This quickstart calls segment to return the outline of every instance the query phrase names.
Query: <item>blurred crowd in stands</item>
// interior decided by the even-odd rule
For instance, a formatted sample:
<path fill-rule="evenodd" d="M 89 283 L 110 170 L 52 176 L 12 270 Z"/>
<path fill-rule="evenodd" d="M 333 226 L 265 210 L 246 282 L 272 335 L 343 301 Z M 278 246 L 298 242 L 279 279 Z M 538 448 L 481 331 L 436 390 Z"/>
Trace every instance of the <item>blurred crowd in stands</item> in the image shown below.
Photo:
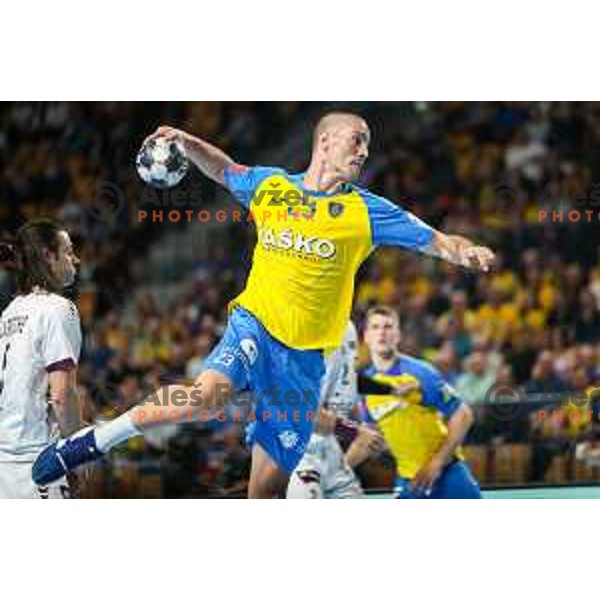
<path fill-rule="evenodd" d="M 595 405 L 593 392 L 600 383 L 600 260 L 595 235 L 599 228 L 595 183 L 600 183 L 600 103 L 451 103 L 412 103 L 398 116 L 392 103 L 372 103 L 364 109 L 376 137 L 364 182 L 374 191 L 397 202 L 444 231 L 477 239 L 498 251 L 498 265 L 492 274 L 474 275 L 461 268 L 391 249 L 382 249 L 365 264 L 358 277 L 354 316 L 359 326 L 369 305 L 384 304 L 397 308 L 401 316 L 403 351 L 432 360 L 470 405 L 476 406 L 481 420 L 471 443 L 487 448 L 537 441 L 527 454 L 531 467 L 522 478 L 542 481 L 553 458 L 572 451 L 575 443 L 595 436 Z M 224 328 L 227 303 L 241 287 L 248 264 L 233 249 L 242 235 L 240 227 L 223 236 L 222 245 L 199 257 L 184 293 L 164 307 L 150 295 L 135 295 L 136 277 L 128 271 L 127 255 L 144 254 L 152 243 L 160 243 L 161 228 L 137 224 L 124 212 L 100 221 L 91 216 L 86 203 L 95 181 L 117 182 L 128 199 L 141 192 L 131 161 L 142 139 L 161 122 L 174 123 L 207 138 L 245 162 L 261 161 L 261 153 L 286 142 L 286 131 L 305 120 L 307 130 L 323 109 L 317 105 L 292 103 L 197 103 L 10 104 L 0 107 L 0 223 L 4 231 L 12 230 L 26 219 L 52 211 L 66 223 L 79 241 L 83 262 L 80 285 L 95 290 L 83 299 L 85 344 L 80 373 L 82 395 L 98 419 L 115 410 L 114 390 L 100 389 L 105 381 L 118 388 L 121 410 L 139 400 L 143 385 L 198 375 L 205 358 Z M 169 427 L 149 440 L 131 442 L 128 454 L 162 473 L 162 495 L 221 495 L 241 488 L 247 473 L 247 457 L 238 428 L 229 425 Z M 537 410 L 525 411 L 519 422 L 489 422 L 485 397 L 496 381 L 521 388 L 536 408 L 547 394 L 560 394 L 564 405 L 582 413 L 580 421 L 537 419 Z M 593 211 L 596 220 L 574 222 L 565 215 L 572 211 Z M 584 393 L 593 400 L 582 407 L 568 399 L 570 392 Z M 125 298 L 135 297 L 136 308 L 127 319 L 120 309 Z M 0 271 L 0 291 L 6 299 L 11 292 L 10 279 Z M 303 168 L 309 151 L 308 139 L 294 166 Z M 543 211 L 562 211 L 563 219 L 540 218 Z M 487 466 L 478 476 L 493 478 Z M 120 464 L 116 459 L 112 466 L 117 478 Z"/>

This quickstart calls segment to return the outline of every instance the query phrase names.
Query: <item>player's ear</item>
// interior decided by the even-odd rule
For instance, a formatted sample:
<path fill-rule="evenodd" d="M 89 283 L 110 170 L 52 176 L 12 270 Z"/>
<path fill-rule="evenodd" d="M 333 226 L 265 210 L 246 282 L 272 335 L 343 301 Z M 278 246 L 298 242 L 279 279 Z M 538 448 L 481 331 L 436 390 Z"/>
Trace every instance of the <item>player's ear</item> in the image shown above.
<path fill-rule="evenodd" d="M 56 253 L 51 250 L 51 249 L 47 247 L 43 247 L 42 250 L 42 254 L 41 252 L 43 259 L 47 262 L 51 262 L 57 258 Z"/>
<path fill-rule="evenodd" d="M 329 148 L 330 144 L 330 136 L 329 132 L 325 131 L 326 132 L 321 133 L 319 137 L 319 145 L 322 150 L 326 152 Z"/>

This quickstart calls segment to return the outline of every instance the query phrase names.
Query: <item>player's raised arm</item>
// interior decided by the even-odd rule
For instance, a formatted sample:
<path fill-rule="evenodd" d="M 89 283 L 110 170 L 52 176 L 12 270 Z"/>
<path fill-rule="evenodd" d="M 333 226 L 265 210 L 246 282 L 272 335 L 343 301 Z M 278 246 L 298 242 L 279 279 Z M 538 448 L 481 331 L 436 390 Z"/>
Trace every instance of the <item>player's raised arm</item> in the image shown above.
<path fill-rule="evenodd" d="M 161 137 L 168 139 L 178 139 L 183 145 L 190 161 L 206 176 L 221 185 L 226 185 L 225 174 L 226 168 L 235 164 L 233 160 L 219 148 L 182 130 L 167 126 L 161 126 L 145 140 L 147 141 Z"/>

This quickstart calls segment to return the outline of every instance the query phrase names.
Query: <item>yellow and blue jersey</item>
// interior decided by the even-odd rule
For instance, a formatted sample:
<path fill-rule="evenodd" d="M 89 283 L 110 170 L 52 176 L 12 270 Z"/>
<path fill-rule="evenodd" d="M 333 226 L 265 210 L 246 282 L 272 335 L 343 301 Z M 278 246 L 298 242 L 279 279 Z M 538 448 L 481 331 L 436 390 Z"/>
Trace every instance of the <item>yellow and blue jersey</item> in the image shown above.
<path fill-rule="evenodd" d="M 251 212 L 256 225 L 258 238 L 253 257 L 251 270 L 244 291 L 232 302 L 251 311 L 274 338 L 293 349 L 333 349 L 340 345 L 350 316 L 356 271 L 363 262 L 377 246 L 397 246 L 411 250 L 425 251 L 432 242 L 433 230 L 415 216 L 389 201 L 357 186 L 348 184 L 337 194 L 325 194 L 303 188 L 303 174 L 290 174 L 280 168 L 233 165 L 225 170 L 226 185 L 240 202 Z"/>
<path fill-rule="evenodd" d="M 410 480 L 431 457 L 444 441 L 448 433 L 446 422 L 463 403 L 452 387 L 445 381 L 439 371 L 427 362 L 400 354 L 393 365 L 386 372 L 379 372 L 372 363 L 362 371 L 364 375 L 381 382 L 395 385 L 409 383 L 416 384 L 416 389 L 403 396 L 367 395 L 362 399 L 361 407 L 365 421 L 375 423 L 383 435 L 389 449 L 395 459 L 399 476 Z M 455 457 L 462 458 L 460 450 Z"/>

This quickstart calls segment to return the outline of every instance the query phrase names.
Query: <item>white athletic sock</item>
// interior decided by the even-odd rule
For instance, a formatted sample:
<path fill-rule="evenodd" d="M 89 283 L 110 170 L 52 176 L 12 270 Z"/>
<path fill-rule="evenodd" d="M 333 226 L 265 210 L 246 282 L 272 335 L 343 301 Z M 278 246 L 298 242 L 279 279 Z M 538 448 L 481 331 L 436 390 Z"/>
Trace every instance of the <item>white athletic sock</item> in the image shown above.
<path fill-rule="evenodd" d="M 120 443 L 130 438 L 142 434 L 134 425 L 129 414 L 125 413 L 115 419 L 99 426 L 95 430 L 95 435 L 96 445 L 100 452 L 104 453 Z"/>

